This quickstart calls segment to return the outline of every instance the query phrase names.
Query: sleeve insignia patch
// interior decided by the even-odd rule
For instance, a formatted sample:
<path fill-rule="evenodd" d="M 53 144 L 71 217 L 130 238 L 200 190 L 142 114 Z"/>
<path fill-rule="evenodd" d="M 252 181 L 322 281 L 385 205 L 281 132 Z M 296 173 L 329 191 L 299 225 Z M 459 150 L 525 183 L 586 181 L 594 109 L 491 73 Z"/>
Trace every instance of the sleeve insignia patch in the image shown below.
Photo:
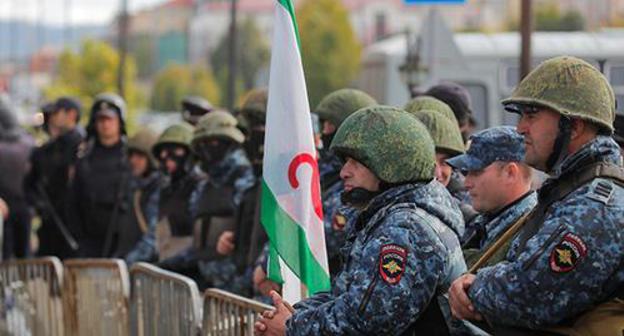
<path fill-rule="evenodd" d="M 407 258 L 407 250 L 403 247 L 393 244 L 389 244 L 381 246 L 379 269 L 380 274 L 383 280 L 389 284 L 393 285 L 399 282 L 405 270 Z"/>
<path fill-rule="evenodd" d="M 345 216 L 339 212 L 337 212 L 334 216 L 332 220 L 332 226 L 335 230 L 340 231 L 344 230 L 345 225 L 347 222 L 347 220 Z"/>
<path fill-rule="evenodd" d="M 581 259 L 587 255 L 587 246 L 580 237 L 571 233 L 567 233 L 559 243 L 554 248 L 551 252 L 549 262 L 551 270 L 557 273 L 564 273 L 573 270 Z"/>

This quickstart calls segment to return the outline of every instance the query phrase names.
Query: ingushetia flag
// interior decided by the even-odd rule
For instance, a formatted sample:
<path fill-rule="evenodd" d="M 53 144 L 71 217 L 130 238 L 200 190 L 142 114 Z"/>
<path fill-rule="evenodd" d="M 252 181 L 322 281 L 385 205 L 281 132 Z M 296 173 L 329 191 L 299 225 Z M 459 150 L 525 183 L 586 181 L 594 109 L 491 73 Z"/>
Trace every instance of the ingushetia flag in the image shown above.
<path fill-rule="evenodd" d="M 276 0 L 273 39 L 270 70 L 263 174 L 261 220 L 270 240 L 269 268 L 268 275 L 270 279 L 283 284 L 283 297 L 291 303 L 301 300 L 305 295 L 305 288 L 311 294 L 329 290 L 330 282 L 325 244 L 318 166 L 311 119 L 299 44 L 299 38 L 292 0 Z"/>

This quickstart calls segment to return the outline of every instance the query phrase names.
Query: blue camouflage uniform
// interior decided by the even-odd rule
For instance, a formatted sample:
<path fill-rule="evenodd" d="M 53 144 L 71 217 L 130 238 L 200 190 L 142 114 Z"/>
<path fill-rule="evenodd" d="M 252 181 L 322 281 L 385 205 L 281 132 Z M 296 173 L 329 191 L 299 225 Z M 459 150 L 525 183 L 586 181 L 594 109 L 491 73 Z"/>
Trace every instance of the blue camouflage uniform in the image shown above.
<path fill-rule="evenodd" d="M 520 249 L 520 240 L 523 232 L 513 241 L 505 261 L 479 271 L 469 291 L 469 295 L 476 310 L 484 316 L 487 320 L 509 326 L 535 328 L 559 323 L 609 299 L 613 292 L 624 282 L 624 270 L 621 266 L 624 259 L 624 241 L 621 237 L 624 227 L 624 187 L 610 179 L 598 177 L 579 187 L 560 200 L 552 204 L 537 232 L 529 238 L 524 248 Z M 542 193 L 568 174 L 575 174 L 580 168 L 592 163 L 605 162 L 622 166 L 622 157 L 614 140 L 607 136 L 599 136 L 565 159 L 553 169 L 552 177 L 546 181 L 539 193 L 540 201 Z"/>
<path fill-rule="evenodd" d="M 148 225 L 147 232 L 145 232 L 132 250 L 125 255 L 124 259 L 128 265 L 141 261 L 150 262 L 155 260 L 158 256 L 158 252 L 156 246 L 156 229 L 158 221 L 158 216 L 160 196 L 160 188 L 157 187 L 149 189 L 147 187 L 154 183 L 159 183 L 160 178 L 158 173 L 156 172 L 147 177 L 133 182 L 138 184 L 138 188 L 139 188 L 150 193 L 144 196 L 146 200 L 141 209 L 147 225 Z"/>
<path fill-rule="evenodd" d="M 330 292 L 317 294 L 295 305 L 296 311 L 286 324 L 288 335 L 355 334 L 385 335 L 400 334 L 416 321 L 432 300 L 446 291 L 452 281 L 466 270 L 458 238 L 463 230 L 463 223 L 460 211 L 442 185 L 436 181 L 423 184 L 406 184 L 394 187 L 376 196 L 348 229 L 346 242 L 340 253 L 345 261 Z"/>
<path fill-rule="evenodd" d="M 471 144 L 467 152 L 449 159 L 446 162 L 453 167 L 455 171 L 468 172 L 481 170 L 495 162 L 523 162 L 525 154 L 524 137 L 517 132 L 514 126 L 499 126 L 486 129 L 474 134 L 470 137 Z M 527 195 L 494 214 L 480 214 L 471 221 L 466 223 L 466 230 L 461 242 L 464 246 L 484 248 L 493 242 L 524 214 L 535 206 L 537 196 L 533 193 Z"/>
<path fill-rule="evenodd" d="M 239 207 L 246 191 L 253 187 L 256 181 L 251 164 L 247 158 L 243 149 L 239 148 L 228 153 L 223 160 L 216 164 L 212 165 L 207 169 L 208 179 L 203 182 L 192 196 L 192 199 L 200 197 L 207 183 L 211 183 L 218 187 L 223 187 L 229 183 L 233 184 L 234 190 L 231 200 L 235 208 Z M 251 285 L 251 272 L 247 272 L 242 276 L 237 276 L 237 268 L 235 263 L 229 255 L 222 259 L 206 261 L 199 261 L 198 265 L 200 272 L 206 281 L 214 287 L 226 290 L 235 293 L 242 294 L 247 292 Z M 199 202 L 193 202 L 194 205 Z"/>
<path fill-rule="evenodd" d="M 531 191 L 526 194 L 500 211 L 494 214 L 479 214 L 470 225 L 478 232 L 479 240 L 478 246 L 482 251 L 492 244 L 506 231 L 524 215 L 528 213 L 534 208 L 537 203 L 537 192 Z"/>
<path fill-rule="evenodd" d="M 324 152 L 319 161 L 319 172 L 321 180 L 325 239 L 327 254 L 329 262 L 330 274 L 333 278 L 340 269 L 340 248 L 344 245 L 345 239 L 345 230 L 347 223 L 357 215 L 355 209 L 342 204 L 341 195 L 344 190 L 344 186 L 343 182 L 339 177 L 340 171 L 342 167 L 342 161 L 337 156 L 328 150 Z"/>

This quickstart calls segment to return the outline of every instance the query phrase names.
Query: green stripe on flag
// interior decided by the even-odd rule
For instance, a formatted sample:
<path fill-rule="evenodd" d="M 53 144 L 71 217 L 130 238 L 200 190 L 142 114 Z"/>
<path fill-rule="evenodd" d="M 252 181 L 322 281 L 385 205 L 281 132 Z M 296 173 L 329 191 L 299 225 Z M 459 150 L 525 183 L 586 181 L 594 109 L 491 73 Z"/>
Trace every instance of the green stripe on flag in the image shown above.
<path fill-rule="evenodd" d="M 279 255 L 292 271 L 307 287 L 311 294 L 330 290 L 330 280 L 329 276 L 313 255 L 307 240 L 306 233 L 279 205 L 271 190 L 263 179 L 262 184 L 261 221 L 269 237 L 271 246 L 276 249 Z M 281 280 L 272 277 L 272 280 Z"/>
<path fill-rule="evenodd" d="M 298 25 L 297 25 L 294 7 L 292 0 L 278 0 L 278 1 L 282 6 L 286 8 L 290 15 L 294 29 L 299 51 L 301 51 L 301 45 L 299 35 Z"/>

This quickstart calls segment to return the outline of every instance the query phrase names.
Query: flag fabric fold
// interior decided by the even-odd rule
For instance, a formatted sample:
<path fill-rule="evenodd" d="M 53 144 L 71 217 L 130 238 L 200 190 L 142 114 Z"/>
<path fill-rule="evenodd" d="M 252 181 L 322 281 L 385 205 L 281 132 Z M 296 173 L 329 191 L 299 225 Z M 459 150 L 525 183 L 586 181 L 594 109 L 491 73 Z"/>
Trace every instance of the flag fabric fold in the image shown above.
<path fill-rule="evenodd" d="M 306 86 L 300 53 L 298 32 L 292 0 L 277 0 L 275 8 L 275 19 L 270 70 L 262 186 L 261 220 L 270 240 L 269 268 L 268 273 L 269 278 L 283 284 L 283 297 L 293 304 L 303 298 L 306 290 L 311 294 L 329 290 L 330 283 L 324 237 L 323 220 L 318 167 Z"/>

